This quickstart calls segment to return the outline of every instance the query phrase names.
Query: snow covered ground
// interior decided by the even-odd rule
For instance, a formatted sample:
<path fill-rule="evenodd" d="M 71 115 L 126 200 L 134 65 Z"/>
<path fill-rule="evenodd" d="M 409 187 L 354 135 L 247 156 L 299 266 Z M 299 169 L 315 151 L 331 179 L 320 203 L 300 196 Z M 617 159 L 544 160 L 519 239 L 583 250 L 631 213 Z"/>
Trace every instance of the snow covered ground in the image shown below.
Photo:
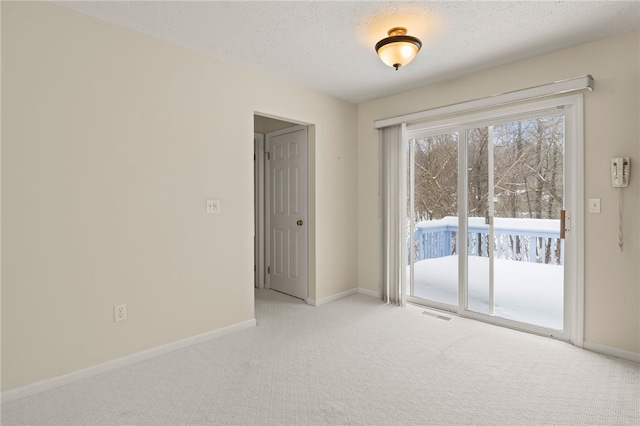
<path fill-rule="evenodd" d="M 494 259 L 494 272 L 495 316 L 557 330 L 563 330 L 563 266 L 522 262 L 500 259 Z M 416 261 L 414 268 L 414 296 L 452 305 L 457 305 L 457 287 L 458 255 Z M 489 314 L 489 261 L 488 257 L 468 256 L 468 275 L 469 287 L 468 292 L 469 310 Z M 407 265 L 407 278 L 409 275 L 409 269 Z"/>

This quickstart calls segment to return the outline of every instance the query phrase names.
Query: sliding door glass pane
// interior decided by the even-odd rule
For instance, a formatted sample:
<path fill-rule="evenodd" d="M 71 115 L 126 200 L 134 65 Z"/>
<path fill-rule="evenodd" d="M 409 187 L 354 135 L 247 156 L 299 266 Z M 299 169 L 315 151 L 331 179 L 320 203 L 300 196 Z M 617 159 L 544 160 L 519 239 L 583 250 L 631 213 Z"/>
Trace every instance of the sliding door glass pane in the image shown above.
<path fill-rule="evenodd" d="M 564 207 L 564 114 L 559 114 L 500 124 L 494 127 L 494 149 L 495 175 L 494 180 L 495 282 L 495 296 L 496 316 L 538 326 L 559 330 L 563 330 L 563 296 L 564 292 L 563 265 L 563 242 L 560 238 L 560 212 Z"/>
<path fill-rule="evenodd" d="M 458 306 L 458 268 L 457 251 L 458 175 L 458 133 L 450 133 L 412 139 L 408 142 L 413 149 L 413 162 L 408 173 L 413 176 L 413 202 L 409 203 L 407 211 L 413 215 L 414 225 L 409 231 L 413 236 L 413 255 L 408 261 L 413 263 L 413 285 L 408 286 L 409 295 L 453 306 Z"/>
<path fill-rule="evenodd" d="M 560 212 L 563 208 L 564 168 L 564 116 L 560 114 L 503 123 L 493 126 L 467 129 L 468 155 L 468 254 L 467 310 L 557 330 L 563 330 L 563 298 L 564 293 L 563 270 L 564 246 L 560 236 Z"/>

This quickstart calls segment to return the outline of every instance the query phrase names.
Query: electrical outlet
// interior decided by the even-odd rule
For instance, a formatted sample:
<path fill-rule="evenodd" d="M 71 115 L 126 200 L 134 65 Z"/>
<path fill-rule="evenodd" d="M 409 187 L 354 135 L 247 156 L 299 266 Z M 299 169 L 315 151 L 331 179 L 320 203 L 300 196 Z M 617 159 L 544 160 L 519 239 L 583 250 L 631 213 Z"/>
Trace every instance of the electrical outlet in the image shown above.
<path fill-rule="evenodd" d="M 114 322 L 122 321 L 127 319 L 127 308 L 126 304 L 122 304 L 118 305 L 114 305 Z"/>

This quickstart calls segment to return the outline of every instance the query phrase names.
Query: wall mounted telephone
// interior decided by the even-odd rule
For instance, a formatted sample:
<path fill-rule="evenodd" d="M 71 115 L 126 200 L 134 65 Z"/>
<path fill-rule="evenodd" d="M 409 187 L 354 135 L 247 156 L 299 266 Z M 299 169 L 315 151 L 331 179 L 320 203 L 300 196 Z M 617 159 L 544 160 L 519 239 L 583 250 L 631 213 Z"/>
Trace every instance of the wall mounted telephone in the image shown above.
<path fill-rule="evenodd" d="M 621 253 L 623 250 L 623 188 L 628 186 L 630 177 L 630 157 L 615 157 L 611 159 L 611 171 L 612 185 L 614 188 L 618 188 L 618 210 L 619 216 L 618 249 Z"/>
<path fill-rule="evenodd" d="M 611 165 L 612 187 L 618 188 L 627 187 L 629 182 L 630 168 L 630 157 L 615 157 L 611 159 Z"/>

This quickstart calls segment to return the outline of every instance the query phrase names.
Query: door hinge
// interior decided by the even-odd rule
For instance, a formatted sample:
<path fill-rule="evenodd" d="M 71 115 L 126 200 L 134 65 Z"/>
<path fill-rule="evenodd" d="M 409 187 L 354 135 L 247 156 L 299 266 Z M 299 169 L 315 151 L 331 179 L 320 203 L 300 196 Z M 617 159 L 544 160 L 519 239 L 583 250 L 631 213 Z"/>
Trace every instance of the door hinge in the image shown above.
<path fill-rule="evenodd" d="M 267 158 L 267 160 L 270 160 L 270 152 L 265 152 L 265 154 Z"/>
<path fill-rule="evenodd" d="M 270 266 L 268 266 L 267 269 L 267 273 L 270 274 Z"/>

